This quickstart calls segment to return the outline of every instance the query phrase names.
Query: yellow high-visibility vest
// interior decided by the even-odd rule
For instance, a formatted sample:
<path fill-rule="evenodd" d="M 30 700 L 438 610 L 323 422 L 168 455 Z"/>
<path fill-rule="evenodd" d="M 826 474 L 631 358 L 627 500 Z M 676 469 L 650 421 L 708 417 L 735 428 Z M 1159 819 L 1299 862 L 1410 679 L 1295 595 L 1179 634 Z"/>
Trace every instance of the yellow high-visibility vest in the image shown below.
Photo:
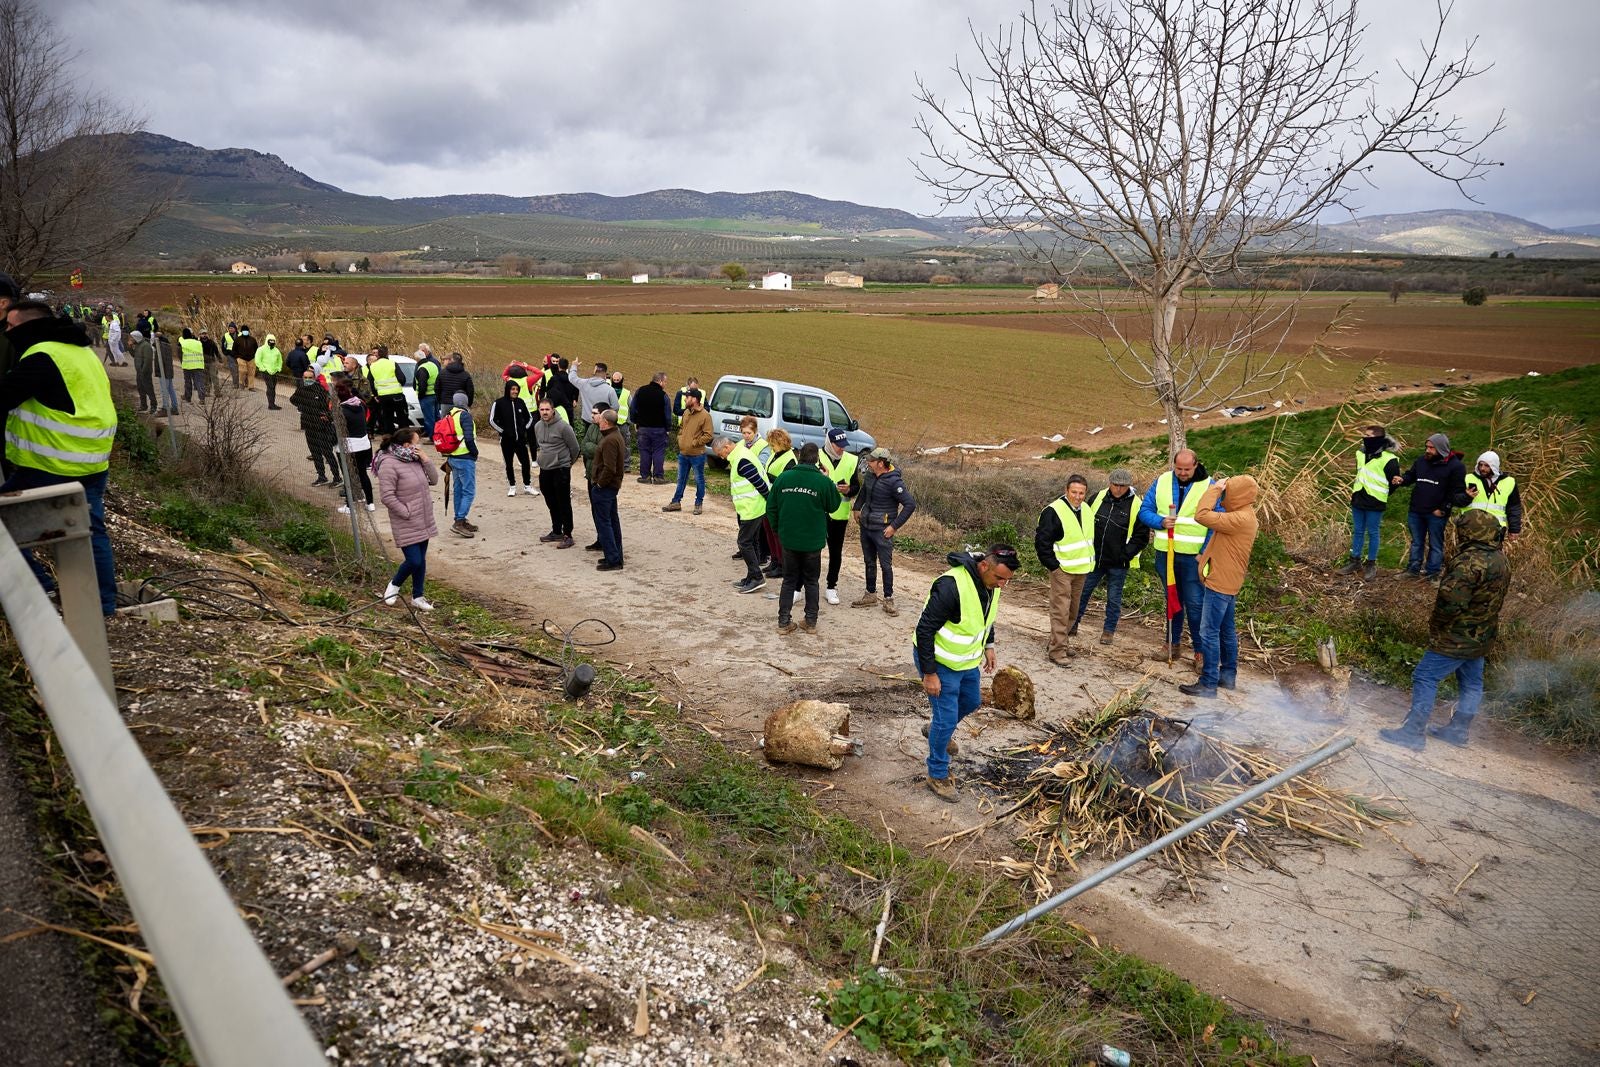
<path fill-rule="evenodd" d="M 976 583 L 966 566 L 956 566 L 944 573 L 955 581 L 959 596 L 960 617 L 958 621 L 946 621 L 936 633 L 934 639 L 935 659 L 937 663 L 953 671 L 964 671 L 977 668 L 984 660 L 986 636 L 995 623 L 1000 596 L 999 587 L 992 591 L 987 612 L 982 612 Z M 931 596 L 931 588 L 923 607 Z"/>
<path fill-rule="evenodd" d="M 47 354 L 54 362 L 75 408 L 71 413 L 47 406 L 32 397 L 8 412 L 5 425 L 5 453 L 11 464 L 73 478 L 85 477 L 107 470 L 116 432 L 117 418 L 105 369 L 90 348 L 46 340 L 29 347 L 18 360 L 18 364 L 35 353 Z"/>
<path fill-rule="evenodd" d="M 1176 554 L 1198 555 L 1204 546 L 1207 536 L 1207 529 L 1194 519 L 1200 499 L 1204 492 L 1204 486 L 1197 482 L 1192 484 L 1178 510 L 1176 524 L 1172 530 L 1173 550 Z M 1156 484 L 1156 494 L 1157 508 L 1164 517 L 1171 512 L 1175 495 L 1175 475 L 1170 470 L 1159 477 Z M 1165 543 L 1157 547 L 1165 552 Z"/>
<path fill-rule="evenodd" d="M 372 383 L 377 396 L 390 396 L 400 394 L 403 388 L 392 360 L 385 357 L 375 361 L 367 368 L 368 376 Z"/>
<path fill-rule="evenodd" d="M 760 464 L 748 445 L 741 442 L 732 449 L 728 456 L 730 472 L 730 491 L 735 512 L 742 521 L 762 517 L 766 512 L 766 499 L 752 482 L 740 473 L 739 464 L 745 459 L 751 460 L 759 468 Z"/>
<path fill-rule="evenodd" d="M 1095 556 L 1093 547 L 1094 513 L 1092 506 L 1083 504 L 1076 515 L 1064 497 L 1052 502 L 1048 507 L 1058 516 L 1063 532 L 1052 547 L 1060 570 L 1067 574 L 1082 574 L 1094 570 Z"/>
<path fill-rule="evenodd" d="M 1359 452 L 1356 458 L 1356 475 L 1351 491 L 1362 490 L 1378 502 L 1386 502 L 1390 494 L 1391 486 L 1384 474 L 1389 461 L 1398 459 L 1392 452 L 1384 451 L 1367 461 Z"/>
<path fill-rule="evenodd" d="M 1508 476 L 1498 479 L 1491 494 L 1481 478 L 1475 472 L 1465 475 L 1465 484 L 1470 487 L 1476 487 L 1477 492 L 1465 510 L 1484 510 L 1490 512 L 1503 528 L 1508 526 L 1507 509 L 1511 494 L 1516 484 L 1515 479 Z"/>
<path fill-rule="evenodd" d="M 181 353 L 181 370 L 204 370 L 203 344 L 196 338 L 180 338 L 179 342 Z"/>
<path fill-rule="evenodd" d="M 848 483 L 855 474 L 859 461 L 858 455 L 848 452 L 843 452 L 838 460 L 832 460 L 824 450 L 818 454 L 822 468 L 835 483 Z M 840 520 L 848 519 L 851 508 L 851 501 L 847 498 L 843 498 L 841 490 L 841 505 L 830 514 L 829 519 Z"/>

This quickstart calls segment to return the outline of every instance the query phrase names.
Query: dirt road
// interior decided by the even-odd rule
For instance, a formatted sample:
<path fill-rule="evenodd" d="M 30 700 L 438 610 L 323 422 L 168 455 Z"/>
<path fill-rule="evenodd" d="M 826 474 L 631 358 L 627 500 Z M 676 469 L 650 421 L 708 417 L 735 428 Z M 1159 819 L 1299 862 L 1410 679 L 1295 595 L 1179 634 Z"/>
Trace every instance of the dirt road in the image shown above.
<path fill-rule="evenodd" d="M 1073 717 L 1150 676 L 1159 707 L 1292 758 L 1342 730 L 1358 738 L 1358 748 L 1335 761 L 1325 780 L 1404 810 L 1409 820 L 1365 837 L 1365 848 L 1309 846 L 1282 856 L 1283 873 L 1234 867 L 1176 890 L 1160 868 L 1127 875 L 1069 905 L 1070 917 L 1119 946 L 1165 965 L 1212 992 L 1289 1024 L 1288 1035 L 1316 1049 L 1321 1062 L 1367 1062 L 1374 1044 L 1398 1040 L 1441 1063 L 1575 1063 L 1600 1057 L 1600 1022 L 1589 993 L 1600 948 L 1600 891 L 1589 855 L 1600 835 L 1600 796 L 1593 763 L 1554 755 L 1486 723 L 1465 751 L 1434 743 L 1418 757 L 1378 742 L 1375 730 L 1399 719 L 1405 694 L 1358 684 L 1335 710 L 1245 665 L 1238 690 L 1200 708 L 1173 687 L 1189 677 L 1143 658 L 1158 640 L 1155 629 L 1126 623 L 1111 648 L 1094 648 L 1064 671 L 1044 660 L 1045 615 L 1026 591 L 1016 591 L 1001 609 L 998 657 L 1034 675 L 1043 720 Z M 883 677 L 909 674 L 910 637 L 934 567 L 927 561 L 898 560 L 899 618 L 846 606 L 862 588 L 859 548 L 847 544 L 840 607 L 824 606 L 817 637 L 777 635 L 775 600 L 732 592 L 734 520 L 726 498 L 710 497 L 704 517 L 660 512 L 672 489 L 626 482 L 621 501 L 626 570 L 596 573 L 594 553 L 555 550 L 535 540 L 549 526 L 542 498 L 507 498 L 492 446 L 480 466 L 476 539 L 441 536 L 430 550 L 430 573 L 514 616 L 566 626 L 586 617 L 603 618 L 618 632 L 607 658 L 677 694 L 725 740 L 755 752 L 762 720 L 773 708 L 797 695 L 850 700 L 867 754 L 846 764 L 819 802 L 886 830 L 913 847 L 985 820 L 969 787 L 960 806 L 944 805 L 921 787 L 925 701 L 911 684 Z M 306 499 L 337 503 L 311 480 L 293 410 L 272 414 L 266 474 Z M 1033 736 L 1036 728 L 984 712 L 961 726 L 958 779 L 984 751 Z M 1004 823 L 969 844 L 973 858 L 1014 851 Z M 578 544 L 594 539 L 578 473 Z"/>

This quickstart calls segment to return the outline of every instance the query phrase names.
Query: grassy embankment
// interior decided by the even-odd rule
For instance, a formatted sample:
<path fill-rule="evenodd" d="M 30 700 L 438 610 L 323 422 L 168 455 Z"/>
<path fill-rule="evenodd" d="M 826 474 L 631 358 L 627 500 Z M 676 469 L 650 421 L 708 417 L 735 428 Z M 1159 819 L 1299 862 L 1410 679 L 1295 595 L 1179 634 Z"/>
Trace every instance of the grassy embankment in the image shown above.
<path fill-rule="evenodd" d="M 401 797 L 392 797 L 396 767 L 347 751 L 326 754 L 323 764 L 349 767 L 351 784 L 377 807 L 386 830 L 428 842 L 439 830 L 416 805 L 458 824 L 492 857 L 508 886 L 548 848 L 599 851 L 626 874 L 616 896 L 642 911 L 724 918 L 741 931 L 747 904 L 761 928 L 783 930 L 790 946 L 838 982 L 818 994 L 820 1011 L 873 1047 L 885 1047 L 912 1063 L 1073 1062 L 1092 1057 L 1103 1040 L 1131 1049 L 1136 1062 L 1304 1064 L 1263 1028 L 1158 967 L 1099 946 L 1069 921 L 1047 918 L 985 954 L 963 951 L 981 934 L 1033 902 L 1020 886 L 881 839 L 873 830 L 819 809 L 788 776 L 772 772 L 653 699 L 650 686 L 602 667 L 601 690 L 613 699 L 573 705 L 548 691 L 524 722 L 476 717 L 477 696 L 450 674 L 388 671 L 379 656 L 319 630 L 302 638 L 264 623 L 262 636 L 314 669 L 300 677 L 260 668 L 254 659 L 207 663 L 205 684 L 248 688 L 271 708 L 305 702 L 306 676 L 334 677 L 339 685 L 318 695 L 315 705 L 379 742 L 371 751 L 409 747 L 393 740 L 431 729 L 430 751 L 404 773 Z M 227 549 L 243 542 L 284 558 L 279 575 L 299 588 L 301 604 L 343 613 L 348 599 L 330 590 L 328 567 L 338 567 L 345 588 L 369 588 L 386 565 L 353 576 L 346 531 L 315 511 L 268 488 L 246 485 L 221 503 L 192 477 L 167 470 L 142 424 L 125 413 L 114 477 L 115 495 L 152 502 L 142 520 L 160 524 L 198 548 Z M 41 804 L 60 810 L 48 831 L 67 855 L 96 847 L 91 829 L 45 742 L 48 730 L 21 683 L 24 673 L 12 653 L 7 731 L 26 753 Z M 538 634 L 511 627 L 474 602 L 433 581 L 429 590 L 440 609 L 429 623 L 441 638 L 492 637 L 551 655 L 557 651 Z M 144 996 L 146 1019 L 118 1027 L 137 1063 L 184 1056 L 155 978 Z M 895 905 L 880 969 L 868 965 L 879 901 L 891 885 Z M 688 871 L 639 846 L 634 826 L 670 842 Z M 94 930 L 97 902 L 66 892 L 74 922 Z M 123 958 L 87 942 L 107 983 Z M 599 736 L 605 746 L 569 748 L 558 740 L 567 733 Z M 107 1011 L 124 1018 L 125 995 L 107 995 Z M 556 845 L 535 831 L 533 818 L 554 836 Z"/>

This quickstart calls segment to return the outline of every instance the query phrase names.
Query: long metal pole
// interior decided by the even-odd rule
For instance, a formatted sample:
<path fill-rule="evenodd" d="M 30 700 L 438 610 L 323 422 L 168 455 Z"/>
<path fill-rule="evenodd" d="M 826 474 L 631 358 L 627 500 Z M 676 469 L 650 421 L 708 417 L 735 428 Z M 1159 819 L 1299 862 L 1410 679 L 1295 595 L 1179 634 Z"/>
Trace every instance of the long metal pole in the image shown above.
<path fill-rule="evenodd" d="M 1064 903 L 1112 878 L 1170 845 L 1219 820 L 1268 792 L 1354 745 L 1354 738 L 1346 737 L 1332 742 L 1284 770 L 1119 860 L 986 934 L 977 944 L 978 948 L 987 945 L 1052 911 Z"/>

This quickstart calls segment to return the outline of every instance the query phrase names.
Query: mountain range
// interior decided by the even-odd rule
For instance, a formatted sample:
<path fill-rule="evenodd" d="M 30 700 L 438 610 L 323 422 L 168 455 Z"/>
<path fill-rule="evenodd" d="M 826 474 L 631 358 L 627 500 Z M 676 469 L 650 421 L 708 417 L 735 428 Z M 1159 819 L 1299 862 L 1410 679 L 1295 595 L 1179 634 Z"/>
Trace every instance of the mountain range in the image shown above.
<path fill-rule="evenodd" d="M 744 193 L 665 189 L 619 197 L 586 192 L 543 195 L 468 194 L 394 199 L 354 194 L 308 176 L 276 156 L 244 148 L 208 149 L 156 134 L 128 134 L 124 145 L 134 169 L 174 190 L 170 212 L 141 235 L 136 251 L 177 259 L 205 253 L 230 257 L 306 251 L 418 254 L 443 259 L 485 259 L 506 254 L 579 262 L 631 258 L 662 262 L 718 262 L 730 259 L 800 265 L 855 263 L 870 257 L 905 257 L 938 249 L 995 254 L 995 245 L 978 246 L 968 231 L 971 219 L 922 217 L 900 209 L 868 206 L 783 190 Z M 1600 259 L 1600 224 L 1556 230 L 1515 217 L 1483 211 L 1442 210 L 1366 217 L 1319 227 L 1315 243 L 1324 250 L 1468 256 L 1502 253 Z"/>

